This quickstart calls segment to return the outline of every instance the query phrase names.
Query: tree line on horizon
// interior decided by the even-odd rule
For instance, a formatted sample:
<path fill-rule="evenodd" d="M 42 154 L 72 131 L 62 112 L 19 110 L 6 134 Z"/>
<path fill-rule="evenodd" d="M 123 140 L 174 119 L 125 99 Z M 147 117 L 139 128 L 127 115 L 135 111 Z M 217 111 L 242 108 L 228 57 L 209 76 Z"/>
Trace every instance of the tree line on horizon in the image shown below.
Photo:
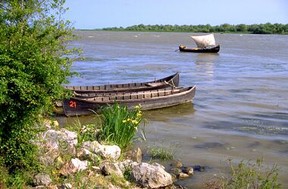
<path fill-rule="evenodd" d="M 261 24 L 255 24 L 249 25 L 243 24 L 233 25 L 225 23 L 225 24 L 213 26 L 209 25 L 211 24 L 201 25 L 148 25 L 140 24 L 127 27 L 112 27 L 104 28 L 101 30 L 110 31 L 132 31 L 155 32 L 182 32 L 203 33 L 239 33 L 262 34 L 288 34 L 288 24 L 281 24 L 277 23 L 273 24 L 269 23 Z"/>

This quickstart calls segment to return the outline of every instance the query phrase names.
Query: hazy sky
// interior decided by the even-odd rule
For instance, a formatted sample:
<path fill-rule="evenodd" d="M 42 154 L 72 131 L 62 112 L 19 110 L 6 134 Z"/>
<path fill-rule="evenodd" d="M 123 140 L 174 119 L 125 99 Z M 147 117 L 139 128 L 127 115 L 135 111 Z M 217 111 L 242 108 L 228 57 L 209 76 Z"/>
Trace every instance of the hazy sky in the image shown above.
<path fill-rule="evenodd" d="M 288 24 L 288 0 L 66 0 L 66 7 L 69 7 L 69 11 L 66 14 L 66 18 L 70 20 L 77 29 L 92 29 L 108 27 L 124 27 L 141 24 L 148 25 L 162 24 L 163 25 L 167 24 L 188 25 L 208 24 L 213 25 L 218 25 L 226 23 L 231 24 L 257 24 L 270 22 L 271 23 L 277 23 Z"/>

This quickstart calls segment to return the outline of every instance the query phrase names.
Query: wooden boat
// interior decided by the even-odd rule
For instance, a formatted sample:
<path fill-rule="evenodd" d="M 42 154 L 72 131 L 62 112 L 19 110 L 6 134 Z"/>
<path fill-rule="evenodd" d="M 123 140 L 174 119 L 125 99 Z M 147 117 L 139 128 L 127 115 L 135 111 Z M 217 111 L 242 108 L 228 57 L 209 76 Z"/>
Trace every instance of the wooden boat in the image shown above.
<path fill-rule="evenodd" d="M 115 84 L 111 84 L 96 86 L 64 86 L 64 88 L 71 90 L 77 93 L 90 93 L 101 92 L 101 93 L 108 92 L 106 93 L 112 92 L 131 91 L 131 92 L 138 91 L 147 90 L 160 89 L 170 87 L 178 87 L 179 83 L 179 74 L 178 72 L 174 74 L 163 78 L 152 81 L 139 83 L 135 83 Z"/>
<path fill-rule="evenodd" d="M 214 34 L 207 34 L 209 35 L 195 36 L 191 36 L 192 40 L 193 39 L 197 46 L 197 48 L 187 48 L 186 46 L 182 45 L 179 46 L 180 53 L 181 52 L 187 52 L 204 53 L 218 53 L 220 50 L 220 45 L 215 43 L 217 42 L 215 40 Z"/>
<path fill-rule="evenodd" d="M 112 93 L 108 95 L 108 93 L 97 93 L 97 96 L 85 98 L 73 97 L 69 99 L 64 100 L 63 103 L 64 115 L 68 116 L 87 115 L 100 111 L 102 107 L 116 103 L 132 108 L 140 104 L 142 110 L 149 110 L 163 108 L 177 105 L 189 102 L 193 102 L 192 101 L 195 95 L 196 86 L 191 87 L 183 88 L 178 88 L 170 89 L 170 88 L 145 91 L 119 93 L 119 92 Z"/>
<path fill-rule="evenodd" d="M 204 48 L 187 48 L 186 46 L 180 45 L 179 48 L 180 52 L 187 52 L 202 53 L 218 53 L 220 50 L 220 45 L 206 47 Z"/>

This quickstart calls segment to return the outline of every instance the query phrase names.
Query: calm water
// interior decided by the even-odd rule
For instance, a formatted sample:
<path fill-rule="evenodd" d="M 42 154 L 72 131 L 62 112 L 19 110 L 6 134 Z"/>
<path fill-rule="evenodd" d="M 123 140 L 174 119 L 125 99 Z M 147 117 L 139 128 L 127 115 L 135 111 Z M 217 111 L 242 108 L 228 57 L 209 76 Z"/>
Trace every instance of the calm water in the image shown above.
<path fill-rule="evenodd" d="M 145 128 L 148 141 L 137 144 L 144 147 L 155 146 L 165 147 L 174 150 L 176 158 L 182 160 L 185 165 L 201 164 L 210 168 L 204 173 L 198 173 L 190 179 L 184 181 L 184 185 L 188 187 L 197 186 L 201 188 L 200 183 L 214 174 L 222 173 L 227 165 L 227 159 L 231 158 L 235 162 L 252 159 L 262 158 L 267 165 L 278 164 L 281 169 L 280 178 L 284 188 L 288 188 L 288 181 L 284 181 L 288 173 L 288 98 L 288 36 L 272 35 L 250 35 L 228 34 L 215 34 L 216 41 L 221 44 L 220 54 L 203 54 L 181 53 L 177 50 L 179 43 L 191 47 L 195 46 L 188 33 L 152 33 L 82 31 L 77 33 L 80 38 L 71 44 L 83 49 L 86 60 L 73 63 L 73 69 L 82 75 L 78 78 L 71 78 L 71 85 L 86 85 L 148 81 L 166 76 L 176 72 L 180 72 L 180 86 L 187 86 L 197 85 L 197 89 L 193 104 L 188 104 L 161 110 L 145 112 L 145 116 L 148 121 Z"/>

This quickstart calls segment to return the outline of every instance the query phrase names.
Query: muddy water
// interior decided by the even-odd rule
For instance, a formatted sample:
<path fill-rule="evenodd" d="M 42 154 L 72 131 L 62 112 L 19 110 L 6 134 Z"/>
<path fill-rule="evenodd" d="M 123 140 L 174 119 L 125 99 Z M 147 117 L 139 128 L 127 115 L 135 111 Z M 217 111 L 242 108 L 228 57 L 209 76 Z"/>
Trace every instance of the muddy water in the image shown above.
<path fill-rule="evenodd" d="M 227 159 L 231 159 L 236 163 L 245 160 L 263 158 L 266 165 L 271 166 L 275 163 L 280 166 L 280 179 L 284 188 L 288 188 L 288 183 L 285 179 L 288 174 L 288 55 L 288 36 L 276 35 L 251 35 L 229 34 L 215 34 L 216 41 L 221 44 L 220 54 L 203 54 L 181 53 L 177 50 L 179 44 L 195 47 L 188 33 L 154 33 L 120 32 L 80 31 L 76 33 L 80 38 L 71 44 L 83 49 L 86 60 L 73 63 L 73 70 L 80 72 L 80 77 L 70 79 L 72 85 L 83 85 L 148 81 L 166 76 L 176 72 L 180 72 L 180 86 L 186 86 L 197 85 L 197 90 L 193 103 L 165 109 L 145 112 L 147 123 L 145 129 L 147 138 L 146 142 L 136 143 L 144 148 L 148 146 L 158 146 L 173 149 L 176 158 L 182 160 L 184 164 L 189 165 L 201 164 L 209 167 L 205 173 L 198 173 L 190 179 L 184 181 L 183 185 L 194 188 L 201 187 L 200 182 L 216 174 L 225 173 L 227 165 Z M 91 117 L 80 118 L 84 122 L 89 122 Z"/>

